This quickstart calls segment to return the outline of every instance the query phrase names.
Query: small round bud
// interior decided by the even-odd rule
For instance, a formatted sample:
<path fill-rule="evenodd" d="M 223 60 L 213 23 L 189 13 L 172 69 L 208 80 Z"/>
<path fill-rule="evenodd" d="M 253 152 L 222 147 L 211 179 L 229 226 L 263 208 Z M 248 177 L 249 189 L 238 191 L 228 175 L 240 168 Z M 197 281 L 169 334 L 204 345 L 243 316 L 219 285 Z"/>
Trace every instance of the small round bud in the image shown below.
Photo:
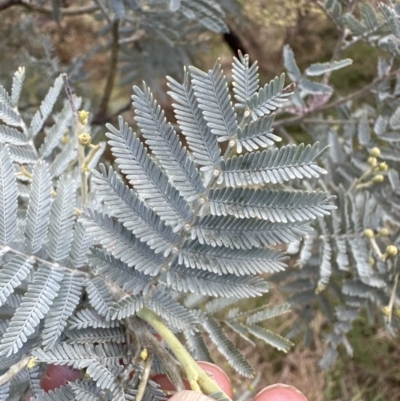
<path fill-rule="evenodd" d="M 398 250 L 396 246 L 394 245 L 388 245 L 385 252 L 387 254 L 385 255 L 392 256 L 396 256 L 398 254 Z"/>
<path fill-rule="evenodd" d="M 388 229 L 384 228 L 381 228 L 378 233 L 381 236 L 388 236 L 389 234 L 389 233 Z"/>
<path fill-rule="evenodd" d="M 216 177 L 218 177 L 220 173 L 220 170 L 218 169 L 214 169 L 213 171 L 213 175 Z"/>
<path fill-rule="evenodd" d="M 177 254 L 179 252 L 179 248 L 175 246 L 175 247 L 172 248 L 172 252 L 173 254 Z"/>
<path fill-rule="evenodd" d="M 91 141 L 91 138 L 89 134 L 87 133 L 83 133 L 78 136 L 79 145 L 86 146 L 90 145 Z"/>
<path fill-rule="evenodd" d="M 184 229 L 187 231 L 190 231 L 192 227 L 189 223 L 187 223 L 184 225 Z"/>
<path fill-rule="evenodd" d="M 372 238 L 374 237 L 374 233 L 372 229 L 365 229 L 363 233 L 363 235 L 367 238 Z"/>
<path fill-rule="evenodd" d="M 381 153 L 379 148 L 377 147 L 375 147 L 369 150 L 369 155 L 373 157 L 379 157 Z"/>
<path fill-rule="evenodd" d="M 383 306 L 381 309 L 382 314 L 385 316 L 389 316 L 390 314 L 390 307 L 388 306 Z"/>
<path fill-rule="evenodd" d="M 64 134 L 61 138 L 61 143 L 65 144 L 69 143 L 69 139 L 67 134 Z"/>
<path fill-rule="evenodd" d="M 378 169 L 378 170 L 384 172 L 388 170 L 388 166 L 386 162 L 381 162 L 380 164 L 379 162 Z"/>
<path fill-rule="evenodd" d="M 382 174 L 378 174 L 376 175 L 372 178 L 372 182 L 375 183 L 382 183 L 384 180 L 384 176 Z"/>
<path fill-rule="evenodd" d="M 84 110 L 79 110 L 78 113 L 79 120 L 82 125 L 86 125 L 88 121 L 88 117 L 90 113 L 89 112 Z"/>
<path fill-rule="evenodd" d="M 370 256 L 368 259 L 368 264 L 372 266 L 375 264 L 375 260 L 374 258 Z"/>
<path fill-rule="evenodd" d="M 35 357 L 31 357 L 28 362 L 28 363 L 26 367 L 28 370 L 33 369 L 37 364 L 36 359 Z"/>
<path fill-rule="evenodd" d="M 201 205 L 205 203 L 206 200 L 205 199 L 203 196 L 200 196 L 198 200 L 199 204 L 201 204 Z"/>
<path fill-rule="evenodd" d="M 232 139 L 232 140 L 229 141 L 229 146 L 231 147 L 235 146 L 236 142 L 236 141 Z"/>
<path fill-rule="evenodd" d="M 250 111 L 248 110 L 247 110 L 244 112 L 244 116 L 247 117 L 251 116 L 250 115 Z"/>
<path fill-rule="evenodd" d="M 367 161 L 370 166 L 373 167 L 377 166 L 378 162 L 376 157 L 374 157 L 370 156 Z"/>

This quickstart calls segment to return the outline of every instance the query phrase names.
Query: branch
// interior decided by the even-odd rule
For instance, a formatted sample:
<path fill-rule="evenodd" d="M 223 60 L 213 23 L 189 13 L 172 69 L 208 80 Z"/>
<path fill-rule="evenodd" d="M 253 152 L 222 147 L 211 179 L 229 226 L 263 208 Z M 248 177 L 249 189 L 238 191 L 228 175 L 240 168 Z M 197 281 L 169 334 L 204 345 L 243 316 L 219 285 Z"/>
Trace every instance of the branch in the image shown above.
<path fill-rule="evenodd" d="M 0 3 L 0 11 L 18 5 L 22 6 L 27 9 L 27 10 L 51 15 L 53 11 L 49 8 L 37 7 L 31 4 L 25 0 L 6 0 Z M 98 7 L 95 5 L 90 5 L 86 6 L 73 8 L 61 8 L 61 16 L 75 16 L 85 14 L 92 13 L 98 10 Z"/>
<path fill-rule="evenodd" d="M 182 344 L 172 332 L 165 325 L 155 313 L 147 308 L 145 307 L 137 312 L 137 316 L 144 320 L 152 326 L 163 339 L 179 361 L 186 374 L 186 377 L 193 391 L 202 391 L 207 395 L 215 393 L 222 392 L 224 398 L 230 399 L 208 375 L 204 372 Z"/>
<path fill-rule="evenodd" d="M 333 108 L 337 107 L 351 100 L 353 100 L 364 95 L 367 92 L 372 89 L 377 85 L 381 83 L 386 79 L 394 77 L 400 73 L 400 69 L 397 69 L 386 75 L 382 77 L 374 79 L 372 82 L 359 90 L 350 94 L 347 96 L 338 99 L 329 103 L 324 104 L 321 106 L 303 114 L 302 115 L 286 119 L 276 121 L 273 125 L 274 128 L 291 125 L 295 125 L 303 121 L 307 117 L 313 114 Z"/>
<path fill-rule="evenodd" d="M 103 96 L 100 103 L 99 109 L 94 118 L 94 122 L 104 122 L 107 118 L 107 112 L 108 106 L 111 96 L 115 81 L 117 66 L 119 47 L 119 31 L 118 33 L 119 25 L 119 20 L 117 19 L 113 22 L 112 29 L 112 42 L 110 64 L 109 72 L 106 84 L 104 91 Z"/>
<path fill-rule="evenodd" d="M 10 367 L 7 372 L 0 376 L 0 386 L 10 381 L 20 372 L 24 369 L 25 369 L 32 357 L 28 356 L 21 360 Z"/>
<path fill-rule="evenodd" d="M 165 369 L 168 376 L 178 391 L 181 391 L 185 389 L 180 373 L 180 367 L 177 362 L 159 342 L 145 325 L 143 321 L 135 317 L 124 319 L 129 332 L 137 338 L 141 346 L 149 349 L 159 357 Z"/>
<path fill-rule="evenodd" d="M 1 11 L 16 5 L 20 5 L 22 4 L 22 0 L 6 0 L 0 3 L 0 11 Z"/>

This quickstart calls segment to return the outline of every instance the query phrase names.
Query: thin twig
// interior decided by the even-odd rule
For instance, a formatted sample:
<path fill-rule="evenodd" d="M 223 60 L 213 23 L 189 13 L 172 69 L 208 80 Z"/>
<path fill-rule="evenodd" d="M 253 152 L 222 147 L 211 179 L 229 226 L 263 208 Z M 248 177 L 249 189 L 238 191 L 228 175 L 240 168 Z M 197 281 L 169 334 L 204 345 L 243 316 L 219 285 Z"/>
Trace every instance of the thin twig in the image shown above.
<path fill-rule="evenodd" d="M 382 77 L 374 79 L 372 82 L 359 90 L 350 94 L 347 96 L 338 99 L 329 103 L 324 104 L 319 107 L 309 111 L 299 116 L 289 118 L 276 121 L 273 125 L 274 128 L 282 126 L 294 125 L 298 124 L 304 120 L 307 116 L 314 114 L 333 108 L 337 107 L 347 102 L 355 99 L 363 95 L 374 87 L 382 82 L 386 79 L 393 77 L 399 74 L 400 70 L 398 69 Z"/>
<path fill-rule="evenodd" d="M 98 7 L 101 11 L 104 17 L 105 17 L 109 24 L 113 23 L 112 22 L 105 7 L 100 0 L 94 0 Z"/>
<path fill-rule="evenodd" d="M 29 2 L 25 0 L 7 0 L 0 3 L 0 11 L 15 6 L 22 6 L 30 11 L 51 15 L 53 11 L 49 8 L 42 7 L 38 7 L 33 5 Z M 93 13 L 98 10 L 98 6 L 94 5 L 89 5 L 85 6 L 72 8 L 61 8 L 61 16 L 75 16 Z"/>
<path fill-rule="evenodd" d="M 76 142 L 77 140 L 78 160 L 79 168 L 81 180 L 81 192 L 82 202 L 84 206 L 87 202 L 88 198 L 88 189 L 87 176 L 85 166 L 85 149 L 83 145 L 79 143 L 79 136 L 83 133 L 84 127 L 80 121 L 78 113 L 73 100 L 71 89 L 69 85 L 68 79 L 65 73 L 62 76 L 66 93 L 73 113 L 74 119 L 74 127 Z"/>
<path fill-rule="evenodd" d="M 393 308 L 395 300 L 397 290 L 399 275 L 399 273 L 396 273 L 390 299 L 388 307 L 389 308 L 388 323 L 391 323 L 392 315 Z"/>
<path fill-rule="evenodd" d="M 74 118 L 77 119 L 78 119 L 78 113 L 76 108 L 74 102 L 70 86 L 68 80 L 67 74 L 63 73 L 62 76 L 63 81 L 66 94 L 72 110 Z"/>
<path fill-rule="evenodd" d="M 135 401 L 142 401 L 145 391 L 146 387 L 149 377 L 152 365 L 153 359 L 153 354 L 150 352 L 147 357 L 146 361 L 144 363 L 144 367 L 139 385 L 137 391 L 136 398 L 135 396 Z"/>
<path fill-rule="evenodd" d="M 134 316 L 124 320 L 126 328 L 135 342 L 136 350 L 136 354 L 139 355 L 141 348 L 146 348 L 150 350 L 160 358 L 161 362 L 165 368 L 167 375 L 178 391 L 185 390 L 181 375 L 181 369 L 179 364 L 165 348 L 158 341 L 145 325 L 144 321 Z M 107 287 L 114 299 L 118 301 L 127 295 L 126 292 L 116 285 L 110 282 L 107 282 Z"/>
<path fill-rule="evenodd" d="M 31 356 L 27 356 L 16 363 L 10 367 L 7 371 L 7 372 L 0 376 L 0 386 L 10 381 L 20 372 L 24 369 L 25 369 L 29 362 L 31 358 Z"/>
<path fill-rule="evenodd" d="M 107 111 L 112 92 L 114 86 L 117 68 L 118 57 L 119 47 L 119 20 L 117 19 L 113 22 L 112 29 L 112 41 L 111 54 L 109 66 L 109 71 L 106 84 L 104 91 L 103 96 L 100 103 L 99 109 L 94 119 L 96 121 L 104 121 L 107 117 Z"/>
<path fill-rule="evenodd" d="M 135 336 L 136 336 L 141 346 L 147 348 L 156 354 L 160 359 L 164 367 L 169 378 L 178 391 L 181 391 L 185 389 L 182 378 L 180 373 L 181 369 L 179 364 L 159 342 L 149 330 L 144 323 L 144 321 L 135 317 L 125 320 L 128 330 Z"/>

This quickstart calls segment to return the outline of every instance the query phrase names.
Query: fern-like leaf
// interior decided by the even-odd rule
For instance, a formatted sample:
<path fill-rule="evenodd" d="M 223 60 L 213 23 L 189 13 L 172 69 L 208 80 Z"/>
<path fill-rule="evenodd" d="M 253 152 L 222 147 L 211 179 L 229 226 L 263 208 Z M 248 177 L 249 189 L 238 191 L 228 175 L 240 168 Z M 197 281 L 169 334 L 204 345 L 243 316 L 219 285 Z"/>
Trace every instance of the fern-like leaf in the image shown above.
<path fill-rule="evenodd" d="M 76 159 L 77 155 L 77 151 L 76 146 L 74 141 L 70 141 L 55 158 L 53 162 L 51 163 L 50 168 L 50 173 L 51 177 L 57 177 L 64 173 L 67 169 L 69 165 L 72 161 Z"/>
<path fill-rule="evenodd" d="M 97 241 L 115 257 L 126 263 L 129 266 L 134 266 L 137 270 L 142 271 L 146 274 L 155 275 L 159 273 L 164 258 L 162 254 L 157 254 L 137 238 L 120 223 L 112 219 L 108 216 L 93 210 L 87 209 L 86 213 L 81 216 L 81 220 L 96 241 Z"/>
<path fill-rule="evenodd" d="M 144 301 L 143 297 L 139 297 L 132 295 L 125 297 L 120 300 L 112 305 L 110 309 L 112 319 L 115 320 L 115 319 L 120 320 L 133 315 L 138 311 L 144 307 Z"/>
<path fill-rule="evenodd" d="M 94 359 L 87 368 L 86 372 L 96 383 L 96 385 L 102 389 L 107 389 L 113 391 L 117 385 L 116 381 L 116 377 L 118 374 L 110 370 L 106 367 L 104 361 L 103 363 L 99 361 Z"/>
<path fill-rule="evenodd" d="M 216 138 L 211 131 L 206 122 L 200 109 L 191 84 L 189 78 L 189 73 L 185 68 L 184 75 L 184 80 L 182 85 L 170 77 L 167 77 L 171 91 L 167 93 L 176 101 L 173 105 L 177 121 L 188 144 L 192 152 L 195 162 L 201 166 L 200 170 L 205 171 L 219 166 L 221 160 L 220 151 Z"/>
<path fill-rule="evenodd" d="M 183 196 L 189 200 L 196 199 L 205 189 L 201 177 L 187 151 L 182 145 L 176 133 L 173 129 L 170 123 L 167 122 L 164 116 L 164 112 L 153 98 L 153 96 L 149 89 L 144 86 L 143 91 L 135 85 L 133 89 L 135 93 L 132 97 L 137 116 L 135 118 L 149 147 L 165 169 L 171 181 Z"/>
<path fill-rule="evenodd" d="M 79 330 L 75 329 L 71 330 L 65 330 L 64 333 L 66 335 L 68 344 L 83 344 L 87 343 L 98 344 L 109 342 L 121 343 L 126 343 L 125 331 L 121 327 L 111 328 L 98 328 L 94 329 L 90 327 Z"/>
<path fill-rule="evenodd" d="M 225 23 L 225 16 L 223 11 L 220 5 L 216 2 L 212 0 L 198 0 L 194 2 L 190 0 L 180 0 L 180 6 L 179 11 L 183 13 L 186 17 L 190 19 L 194 19 L 207 28 L 217 33 L 225 33 L 229 31 L 229 29 Z"/>
<path fill-rule="evenodd" d="M 234 96 L 238 103 L 236 106 L 242 108 L 246 107 L 246 102 L 256 93 L 259 87 L 259 83 L 258 66 L 256 61 L 250 67 L 249 58 L 248 54 L 244 55 L 239 50 L 238 54 L 239 58 L 233 57 L 232 69 L 233 87 Z"/>
<path fill-rule="evenodd" d="M 10 244 L 13 240 L 17 231 L 17 209 L 18 205 L 17 196 L 17 185 L 14 168 L 9 152 L 7 147 L 0 147 L 0 244 Z"/>
<path fill-rule="evenodd" d="M 20 114 L 14 110 L 11 104 L 11 100 L 8 93 L 4 88 L 5 87 L 0 86 L 0 120 L 9 125 L 13 127 L 21 127 L 22 121 Z"/>
<path fill-rule="evenodd" d="M 96 269 L 96 273 L 111 281 L 122 288 L 122 289 L 135 295 L 141 292 L 146 294 L 152 281 L 150 276 L 147 275 L 130 267 L 125 263 L 117 259 L 111 255 L 99 249 L 93 249 L 94 256 L 91 256 L 88 263 Z"/>
<path fill-rule="evenodd" d="M 8 398 L 9 400 L 10 381 L 8 381 L 8 382 L 0 386 L 0 401 L 6 401 Z"/>
<path fill-rule="evenodd" d="M 17 352 L 27 340 L 27 337 L 34 333 L 35 328 L 48 312 L 52 303 L 58 292 L 60 287 L 59 283 L 64 276 L 60 268 L 52 268 L 42 265 L 35 273 L 33 282 L 29 285 L 26 293 L 23 298 L 20 306 L 16 311 L 10 322 L 8 329 L 4 334 L 0 343 L 0 355 L 10 356 L 12 354 Z"/>
<path fill-rule="evenodd" d="M 307 145 L 305 148 L 303 144 L 298 146 L 294 145 L 290 145 L 277 149 L 269 149 L 261 152 L 251 153 L 239 157 L 235 156 L 230 159 L 223 161 L 221 165 L 222 173 L 218 182 L 224 181 L 228 187 L 248 185 L 264 185 L 270 183 L 283 183 L 290 180 L 316 177 L 317 178 L 322 174 L 326 174 L 326 171 L 317 165 L 316 161 L 326 149 L 319 151 L 319 143 L 317 142 L 313 145 Z"/>
<path fill-rule="evenodd" d="M 110 131 L 107 135 L 110 139 L 109 143 L 112 148 L 113 154 L 122 171 L 130 181 L 142 199 L 146 200 L 149 205 L 163 219 L 170 225 L 176 225 L 182 221 L 190 218 L 192 212 L 184 199 L 180 196 L 178 191 L 168 182 L 168 178 L 148 155 L 146 149 L 136 137 L 128 126 L 123 123 L 122 116 L 119 119 L 119 130 L 110 125 L 106 125 Z"/>
<path fill-rule="evenodd" d="M 178 238 L 178 234 L 174 233 L 171 227 L 165 225 L 165 224 L 152 209 L 148 208 L 143 201 L 138 198 L 133 191 L 128 188 L 111 168 L 107 171 L 103 165 L 100 165 L 100 173 L 93 170 L 92 182 L 98 195 L 104 198 L 105 204 L 109 206 L 112 211 L 112 215 L 116 217 L 123 225 L 142 241 L 146 242 L 156 253 L 163 252 L 167 257 Z"/>
<path fill-rule="evenodd" d="M 253 377 L 254 373 L 254 368 L 250 364 L 238 350 L 232 342 L 226 335 L 216 320 L 212 317 L 208 317 L 204 323 L 204 327 L 213 342 L 217 347 L 218 351 L 224 356 L 232 367 L 240 374 L 245 377 Z"/>
<path fill-rule="evenodd" d="M 38 252 L 41 248 L 46 237 L 48 227 L 51 202 L 51 184 L 52 184 L 47 164 L 43 161 L 38 161 L 33 170 L 33 176 L 31 186 L 27 216 L 27 221 L 25 231 L 25 236 L 28 249 L 33 253 Z"/>
<path fill-rule="evenodd" d="M 54 300 L 46 317 L 44 323 L 44 328 L 42 334 L 43 341 L 42 344 L 45 350 L 52 348 L 58 340 L 67 324 L 67 321 L 73 313 L 81 298 L 83 284 L 82 277 L 79 273 L 76 274 L 66 271 L 62 280 L 60 283 L 60 288 L 57 296 Z"/>
<path fill-rule="evenodd" d="M 55 81 L 53 86 L 50 88 L 39 109 L 35 114 L 31 122 L 28 132 L 30 138 L 34 138 L 40 130 L 52 111 L 52 110 L 60 92 L 63 85 L 63 81 L 60 75 Z"/>
<path fill-rule="evenodd" d="M 89 309 L 82 309 L 77 312 L 69 319 L 68 324 L 68 329 L 84 329 L 89 327 L 98 328 L 110 328 L 119 327 L 119 321 L 112 321 L 96 314 L 93 310 Z"/>
<path fill-rule="evenodd" d="M 33 258 L 27 258 L 22 255 L 17 255 L 7 263 L 3 265 L 0 271 L 0 306 L 4 304 L 9 296 L 13 293 L 15 288 L 19 286 L 23 280 L 27 277 L 35 261 Z"/>
<path fill-rule="evenodd" d="M 314 192 L 314 193 L 295 191 L 274 191 L 261 189 L 237 188 L 223 188 L 221 189 L 211 190 L 209 194 L 211 214 L 222 216 L 232 215 L 238 218 L 257 218 L 274 222 L 288 223 L 287 222 L 305 221 L 329 215 L 330 210 L 335 209 L 335 206 L 331 204 L 334 197 L 330 197 L 324 192 Z"/>
<path fill-rule="evenodd" d="M 72 121 L 72 112 L 71 105 L 67 102 L 66 102 L 61 112 L 57 115 L 55 115 L 55 123 L 46 133 L 46 135 L 42 145 L 39 150 L 40 158 L 44 158 L 48 157 L 56 146 L 59 145 L 60 141 L 66 130 L 70 125 Z M 74 103 L 76 108 L 79 109 L 81 102 L 80 98 L 74 97 Z"/>
<path fill-rule="evenodd" d="M 18 104 L 23 84 L 25 77 L 25 68 L 23 67 L 19 67 L 17 71 L 14 74 L 12 83 L 11 96 L 11 103 L 13 107 L 16 107 Z"/>
<path fill-rule="evenodd" d="M 258 247 L 275 245 L 300 239 L 310 231 L 307 225 L 303 223 L 273 223 L 257 219 L 238 219 L 233 216 L 210 216 L 199 217 L 195 222 L 191 232 L 192 239 L 196 239 L 202 244 L 208 244 L 214 246 L 222 246 L 240 249 L 250 249 L 253 247 Z"/>
<path fill-rule="evenodd" d="M 70 384 L 70 388 L 71 388 L 75 395 L 75 401 L 99 401 L 102 399 L 101 388 L 98 387 L 92 384 L 89 384 L 84 382 L 80 382 L 76 381 L 76 382 Z"/>
<path fill-rule="evenodd" d="M 187 341 L 188 347 L 192 354 L 195 358 L 197 360 L 213 362 L 210 352 L 204 340 L 203 336 L 200 332 L 196 332 L 192 334 L 185 332 L 185 336 Z"/>
<path fill-rule="evenodd" d="M 37 362 L 43 362 L 56 365 L 66 365 L 76 369 L 86 368 L 93 361 L 93 357 L 95 354 L 93 344 L 77 345 L 72 345 L 63 343 L 53 347 L 53 348 L 45 351 L 39 348 L 32 351 L 32 355 L 37 359 Z"/>
<path fill-rule="evenodd" d="M 276 135 L 272 133 L 272 129 L 271 127 L 275 116 L 266 116 L 262 118 L 245 125 L 243 128 L 238 128 L 236 145 L 237 153 L 242 153 L 243 147 L 248 151 L 252 151 L 261 148 L 265 148 L 272 145 L 276 142 L 280 142 L 282 139 Z"/>
<path fill-rule="evenodd" d="M 54 390 L 50 390 L 49 392 L 41 394 L 40 398 L 36 399 L 36 398 L 31 400 L 34 401 L 75 401 L 75 395 L 71 388 L 68 386 L 62 386 Z"/>
<path fill-rule="evenodd" d="M 255 325 L 250 325 L 246 327 L 249 331 L 249 333 L 258 338 L 277 349 L 286 353 L 290 347 L 294 345 L 292 342 L 281 336 L 269 330 L 259 326 Z"/>
<path fill-rule="evenodd" d="M 87 280 L 85 284 L 87 295 L 88 293 L 89 302 L 93 308 L 99 315 L 105 317 L 107 320 L 110 316 L 109 310 L 113 303 L 113 299 L 107 288 L 105 282 L 99 277 L 95 277 L 95 278 Z"/>
<path fill-rule="evenodd" d="M 233 274 L 239 276 L 260 274 L 268 272 L 269 273 L 284 270 L 286 257 L 280 252 L 267 249 L 259 249 L 255 248 L 243 250 L 244 249 L 234 249 L 223 247 L 214 247 L 210 245 L 202 244 L 196 241 L 192 241 L 184 244 L 183 248 L 179 251 L 179 263 L 192 268 L 209 271 L 218 274 Z"/>
<path fill-rule="evenodd" d="M 219 61 L 215 64 L 214 68 L 206 73 L 194 67 L 190 67 L 195 94 L 198 101 L 199 106 L 203 111 L 203 115 L 213 134 L 225 138 L 233 137 L 236 133 L 238 128 L 236 119 L 236 115 L 233 109 L 229 94 L 227 83 L 222 71 Z"/>
<path fill-rule="evenodd" d="M 247 317 L 246 322 L 247 325 L 251 325 L 259 322 L 263 322 L 268 319 L 270 319 L 274 317 L 279 316 L 290 311 L 290 306 L 287 302 L 283 304 L 271 307 L 263 308 L 263 309 L 251 314 Z"/>
<path fill-rule="evenodd" d="M 196 330 L 196 327 L 199 322 L 195 315 L 185 308 L 178 302 L 173 299 L 163 291 L 160 290 L 155 292 L 150 301 L 149 306 L 152 309 L 161 317 L 166 321 L 169 326 L 181 331 L 186 331 L 193 334 Z"/>
<path fill-rule="evenodd" d="M 27 145 L 27 139 L 25 135 L 19 130 L 2 124 L 0 124 L 0 142 L 7 143 L 14 145 L 20 146 Z"/>
<path fill-rule="evenodd" d="M 93 242 L 93 238 L 85 229 L 82 223 L 78 221 L 74 227 L 73 241 L 72 239 L 70 254 L 69 255 L 70 265 L 76 268 L 82 268 L 86 261 L 89 249 Z"/>
<path fill-rule="evenodd" d="M 292 86 L 288 86 L 287 88 L 284 88 L 285 79 L 285 75 L 283 72 L 280 77 L 276 77 L 267 84 L 256 93 L 246 102 L 246 106 L 251 112 L 252 119 L 255 120 L 274 111 L 284 103 L 289 97 L 292 93 Z"/>
<path fill-rule="evenodd" d="M 73 234 L 74 218 L 73 213 L 75 205 L 75 184 L 71 177 L 63 176 L 58 182 L 56 197 L 51 206 L 48 237 L 48 245 L 47 250 L 48 254 L 54 261 L 59 262 L 64 260 L 68 256 L 73 238 Z"/>
<path fill-rule="evenodd" d="M 260 278 L 248 276 L 238 276 L 231 274 L 217 274 L 206 271 L 196 270 L 174 263 L 163 279 L 166 284 L 176 291 L 198 293 L 205 295 L 214 296 L 246 298 L 259 296 L 268 291 L 267 283 Z"/>

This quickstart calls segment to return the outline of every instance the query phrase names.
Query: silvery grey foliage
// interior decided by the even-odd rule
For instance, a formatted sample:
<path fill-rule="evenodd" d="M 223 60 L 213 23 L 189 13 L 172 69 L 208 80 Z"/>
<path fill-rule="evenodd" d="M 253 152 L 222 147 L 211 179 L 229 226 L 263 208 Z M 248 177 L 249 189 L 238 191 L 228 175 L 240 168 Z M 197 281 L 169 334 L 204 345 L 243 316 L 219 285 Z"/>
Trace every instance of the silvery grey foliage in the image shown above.
<path fill-rule="evenodd" d="M 107 136 L 118 170 L 102 165 L 91 173 L 88 193 L 85 197 L 86 176 L 104 147 L 95 145 L 85 149 L 77 133 L 90 129 L 85 117 L 67 112 L 67 103 L 60 113 L 53 113 L 54 124 L 44 128 L 61 88 L 61 78 L 57 79 L 29 126 L 18 110 L 16 100 L 22 85 L 23 70 L 16 72 L 11 95 L 0 86 L 1 119 L 0 212 L 1 267 L 0 272 L 1 327 L 0 353 L 5 371 L 24 356 L 32 355 L 31 364 L 10 382 L 19 383 L 21 392 L 30 387 L 37 399 L 63 400 L 101 397 L 108 400 L 134 399 L 142 370 L 136 366 L 134 380 L 127 380 L 126 368 L 139 362 L 140 349 L 135 349 L 130 326 L 135 329 L 136 313 L 145 307 L 155 312 L 169 328 L 183 338 L 194 357 L 211 360 L 206 334 L 230 364 L 242 375 L 251 377 L 254 370 L 229 337 L 228 333 L 236 333 L 253 345 L 253 337 L 286 352 L 291 345 L 290 341 L 264 327 L 264 321 L 289 311 L 288 305 L 264 306 L 251 311 L 240 305 L 240 301 L 265 294 L 268 290 L 265 274 L 284 270 L 286 256 L 279 245 L 300 239 L 310 231 L 310 223 L 317 218 L 321 221 L 334 209 L 333 197 L 325 191 L 292 190 L 289 184 L 305 178 L 315 179 L 326 173 L 317 163 L 324 150 L 318 144 L 275 147 L 279 137 L 271 132 L 275 109 L 287 100 L 292 87 L 283 88 L 284 75 L 262 88 L 258 87 L 257 67 L 249 65 L 248 56 L 241 56 L 233 62 L 234 94 L 240 99 L 237 109 L 232 103 L 227 80 L 218 61 L 210 71 L 204 72 L 192 67 L 185 71 L 183 83 L 168 78 L 173 105 L 181 132 L 187 139 L 186 147 L 147 87 L 134 87 L 133 101 L 140 138 L 120 116 L 116 126 L 109 124 Z M 47 364 L 64 365 L 87 372 L 82 379 L 45 394 L 36 391 L 36 381 Z M 145 399 L 163 399 L 150 380 L 145 391 Z M 40 131 L 45 135 L 38 152 L 32 140 Z M 162 363 L 155 357 L 154 371 L 163 370 Z M 75 106 L 79 108 L 80 100 L 74 97 Z"/>
<path fill-rule="evenodd" d="M 327 73 L 350 63 L 346 60 L 311 65 L 303 75 L 296 63 L 293 52 L 287 45 L 284 50 L 284 63 L 290 77 L 297 85 L 290 107 L 298 114 L 315 112 L 316 119 L 311 123 L 305 119 L 305 127 L 313 141 L 317 140 L 331 148 L 322 157 L 323 166 L 328 173 L 312 183 L 311 189 L 324 189 L 337 198 L 337 208 L 325 219 L 317 218 L 312 223 L 315 229 L 300 241 L 292 241 L 288 253 L 297 258 L 296 267 L 276 275 L 273 279 L 282 283 L 282 288 L 290 294 L 289 303 L 298 308 L 298 318 L 290 334 L 294 336 L 305 327 L 306 341 L 312 341 L 312 333 L 308 325 L 314 316 L 312 306 L 317 305 L 330 327 L 325 339 L 327 347 L 319 365 L 326 369 L 332 365 L 342 349 L 352 356 L 353 351 L 347 335 L 362 311 L 366 311 L 370 325 L 377 321 L 392 335 L 398 330 L 400 301 L 398 284 L 399 262 L 397 251 L 400 245 L 399 215 L 400 185 L 399 81 L 396 61 L 400 54 L 399 3 L 392 7 L 381 3 L 376 11 L 370 3 L 360 4 L 358 17 L 347 11 L 345 2 L 334 0 L 325 0 L 326 11 L 339 27 L 346 29 L 340 48 L 342 50 L 362 40 L 384 51 L 378 61 L 376 79 L 360 95 L 370 95 L 371 102 L 367 104 L 350 95 L 348 100 L 335 99 L 336 107 L 328 108 L 331 93 L 326 84 Z M 325 76 L 325 83 L 310 81 L 308 77 Z M 324 109 L 330 109 L 330 117 L 324 114 Z"/>

